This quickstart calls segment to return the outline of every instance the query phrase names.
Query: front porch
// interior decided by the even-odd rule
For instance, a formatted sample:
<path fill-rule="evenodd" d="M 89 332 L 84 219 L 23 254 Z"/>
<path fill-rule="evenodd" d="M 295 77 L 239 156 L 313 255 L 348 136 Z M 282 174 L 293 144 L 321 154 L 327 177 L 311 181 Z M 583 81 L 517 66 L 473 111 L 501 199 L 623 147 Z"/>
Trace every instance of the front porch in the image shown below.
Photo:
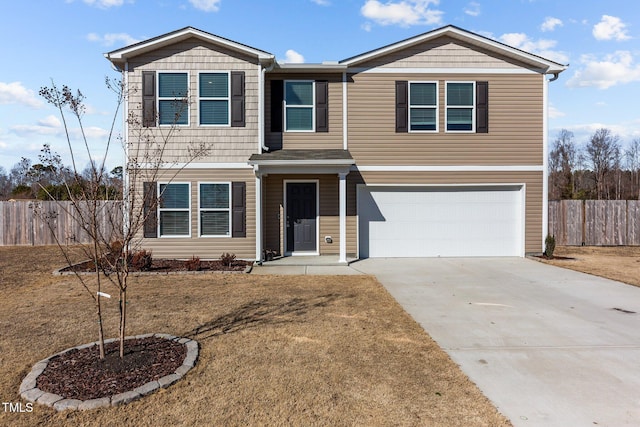
<path fill-rule="evenodd" d="M 314 262 L 327 263 L 325 256 L 337 256 L 337 265 L 347 265 L 349 261 L 348 253 L 356 254 L 355 241 L 348 247 L 348 226 L 355 232 L 355 200 L 349 214 L 347 207 L 347 177 L 354 162 L 347 150 L 280 150 L 272 152 L 252 155 L 248 163 L 253 166 L 256 177 L 256 258 L 257 262 L 283 257 L 281 261 L 297 265 L 308 265 L 303 258 L 309 262 L 314 258 L 319 258 Z"/>

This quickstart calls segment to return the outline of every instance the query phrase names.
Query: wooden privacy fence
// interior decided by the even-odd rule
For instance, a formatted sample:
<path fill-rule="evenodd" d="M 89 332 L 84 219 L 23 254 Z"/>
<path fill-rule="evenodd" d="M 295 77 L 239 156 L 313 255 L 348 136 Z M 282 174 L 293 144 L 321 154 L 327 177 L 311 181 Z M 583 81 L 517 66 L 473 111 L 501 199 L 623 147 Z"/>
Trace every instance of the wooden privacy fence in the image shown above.
<path fill-rule="evenodd" d="M 632 200 L 563 200 L 549 202 L 549 233 L 555 236 L 556 244 L 561 245 L 616 246 L 635 246 L 640 245 L 640 201 Z"/>
<path fill-rule="evenodd" d="M 0 201 L 0 246 L 19 245 L 49 245 L 56 244 L 56 238 L 63 244 L 86 243 L 90 242 L 89 236 L 82 228 L 82 221 L 78 221 L 77 212 L 70 201 L 59 202 L 51 201 Z M 105 236 L 118 236 L 122 226 L 121 201 L 97 201 L 99 230 Z M 88 208 L 83 208 L 83 212 L 88 212 Z"/>

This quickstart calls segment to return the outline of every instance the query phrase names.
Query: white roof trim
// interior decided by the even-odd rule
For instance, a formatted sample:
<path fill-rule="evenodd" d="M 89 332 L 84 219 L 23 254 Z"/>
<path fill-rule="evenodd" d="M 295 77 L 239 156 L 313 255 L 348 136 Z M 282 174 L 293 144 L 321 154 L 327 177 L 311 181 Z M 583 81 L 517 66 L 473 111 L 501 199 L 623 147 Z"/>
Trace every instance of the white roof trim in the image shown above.
<path fill-rule="evenodd" d="M 136 56 L 191 37 L 195 37 L 205 41 L 226 47 L 233 50 L 257 57 L 262 60 L 272 60 L 275 58 L 273 54 L 209 33 L 197 29 L 192 27 L 187 27 L 182 29 L 119 49 L 105 54 L 105 57 L 113 62 L 122 62 L 131 57 Z"/>
<path fill-rule="evenodd" d="M 351 67 L 366 61 L 398 51 L 419 43 L 448 35 L 456 38 L 465 40 L 473 44 L 487 48 L 494 51 L 500 52 L 505 55 L 526 62 L 537 64 L 548 73 L 558 73 L 565 70 L 567 66 L 555 62 L 490 39 L 467 31 L 454 26 L 449 25 L 405 40 L 340 61 L 340 63 Z"/>

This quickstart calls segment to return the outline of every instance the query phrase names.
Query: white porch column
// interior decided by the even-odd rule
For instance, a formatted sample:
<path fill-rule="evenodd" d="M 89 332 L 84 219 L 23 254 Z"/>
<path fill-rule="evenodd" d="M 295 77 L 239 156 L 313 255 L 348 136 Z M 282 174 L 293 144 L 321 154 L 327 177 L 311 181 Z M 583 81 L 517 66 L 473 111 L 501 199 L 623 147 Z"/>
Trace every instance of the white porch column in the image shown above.
<path fill-rule="evenodd" d="M 257 171 L 256 172 L 255 190 L 256 198 L 256 209 L 255 213 L 256 219 L 256 239 L 256 262 L 260 263 L 263 261 L 262 254 L 263 253 L 262 248 L 262 195 L 262 173 Z"/>
<path fill-rule="evenodd" d="M 346 177 L 348 173 L 343 172 L 338 174 L 339 178 L 339 263 L 347 263 L 346 252 Z"/>

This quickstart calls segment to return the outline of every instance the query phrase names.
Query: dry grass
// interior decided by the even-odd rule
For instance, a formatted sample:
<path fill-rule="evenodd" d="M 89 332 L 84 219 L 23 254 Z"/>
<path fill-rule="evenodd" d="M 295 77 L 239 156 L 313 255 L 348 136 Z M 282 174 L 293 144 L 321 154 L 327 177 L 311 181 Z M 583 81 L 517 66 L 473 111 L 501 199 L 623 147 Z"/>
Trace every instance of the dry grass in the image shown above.
<path fill-rule="evenodd" d="M 32 413 L 8 413 L 0 410 L 0 425 L 22 426 L 97 425 L 126 425 L 147 426 L 170 425 L 384 425 L 499 426 L 510 425 L 427 334 L 410 318 L 374 278 L 367 276 L 256 276 L 241 274 L 207 274 L 195 275 L 148 276 L 136 278 L 130 290 L 129 335 L 159 331 L 197 339 L 201 346 L 199 362 L 186 377 L 171 387 L 124 406 L 91 411 L 58 413 L 48 407 L 35 405 Z M 63 349 L 96 340 L 96 327 L 90 300 L 73 277 L 53 277 L 50 272 L 62 262 L 55 248 L 0 248 L 0 401 L 19 402 L 18 387 L 35 362 Z M 109 304 L 107 330 L 112 337 L 116 334 L 116 304 L 112 299 Z"/>
<path fill-rule="evenodd" d="M 610 247 L 598 247 L 588 246 L 584 247 L 570 246 L 560 246 L 555 249 L 554 255 L 574 258 L 573 260 L 547 260 L 543 262 L 558 266 L 575 270 L 599 276 L 619 281 L 640 287 L 640 247 L 636 246 Z"/>

